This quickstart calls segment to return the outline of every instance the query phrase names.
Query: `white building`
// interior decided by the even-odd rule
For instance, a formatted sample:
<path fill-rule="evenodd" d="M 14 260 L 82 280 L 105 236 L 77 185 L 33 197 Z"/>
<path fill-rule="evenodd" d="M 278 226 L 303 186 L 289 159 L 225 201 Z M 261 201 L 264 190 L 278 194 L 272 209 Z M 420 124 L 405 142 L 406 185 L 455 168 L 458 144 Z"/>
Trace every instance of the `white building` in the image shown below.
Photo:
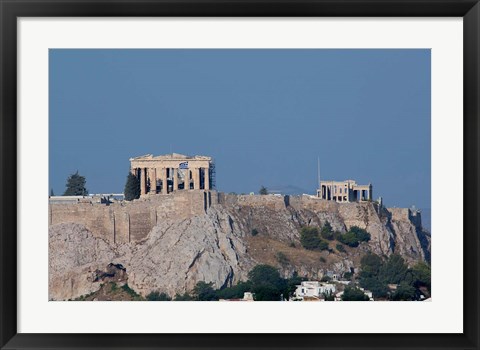
<path fill-rule="evenodd" d="M 334 294 L 336 289 L 335 285 L 316 281 L 303 281 L 300 286 L 298 284 L 295 293 L 295 297 L 298 299 L 303 300 L 304 297 L 314 297 L 318 298 L 323 296 L 323 294 Z"/>

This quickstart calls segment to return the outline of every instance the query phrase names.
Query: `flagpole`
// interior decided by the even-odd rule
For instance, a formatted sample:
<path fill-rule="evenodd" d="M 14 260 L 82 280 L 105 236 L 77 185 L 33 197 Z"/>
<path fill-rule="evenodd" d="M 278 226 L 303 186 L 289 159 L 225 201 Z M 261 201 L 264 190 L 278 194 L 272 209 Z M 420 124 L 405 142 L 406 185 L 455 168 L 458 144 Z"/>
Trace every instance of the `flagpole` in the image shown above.
<path fill-rule="evenodd" d="M 317 172 L 318 176 L 318 188 L 320 191 L 320 198 L 322 195 L 321 191 L 322 191 L 321 187 L 320 174 L 320 166 L 319 157 L 317 157 L 317 164 L 318 168 Z"/>

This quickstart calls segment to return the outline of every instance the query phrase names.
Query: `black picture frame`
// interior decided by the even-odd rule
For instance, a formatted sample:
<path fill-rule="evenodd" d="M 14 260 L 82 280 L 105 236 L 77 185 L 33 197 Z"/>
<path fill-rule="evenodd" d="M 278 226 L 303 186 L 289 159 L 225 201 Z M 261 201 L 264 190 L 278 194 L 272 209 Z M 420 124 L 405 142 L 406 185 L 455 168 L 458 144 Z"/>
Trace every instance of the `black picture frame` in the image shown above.
<path fill-rule="evenodd" d="M 0 104 L 1 108 L 0 125 L 1 134 L 0 153 L 1 166 L 0 179 L 1 231 L 0 238 L 1 260 L 0 291 L 0 345 L 2 349 L 48 349 L 52 348 L 103 349 L 154 349 L 234 348 L 239 349 L 315 349 L 379 348 L 384 349 L 479 349 L 479 263 L 478 214 L 479 186 L 478 165 L 480 140 L 479 136 L 480 34 L 480 6 L 477 0 L 263 0 L 256 1 L 220 0 L 149 0 L 145 1 L 125 0 L 100 1 L 78 0 L 30 0 L 24 1 L 0 0 L 1 32 Z M 215 16 L 281 16 L 404 17 L 463 17 L 464 77 L 464 183 L 469 185 L 469 195 L 464 195 L 464 244 L 463 249 L 464 299 L 464 332 L 460 334 L 29 334 L 17 333 L 17 132 L 17 17 L 113 17 L 117 16 Z"/>

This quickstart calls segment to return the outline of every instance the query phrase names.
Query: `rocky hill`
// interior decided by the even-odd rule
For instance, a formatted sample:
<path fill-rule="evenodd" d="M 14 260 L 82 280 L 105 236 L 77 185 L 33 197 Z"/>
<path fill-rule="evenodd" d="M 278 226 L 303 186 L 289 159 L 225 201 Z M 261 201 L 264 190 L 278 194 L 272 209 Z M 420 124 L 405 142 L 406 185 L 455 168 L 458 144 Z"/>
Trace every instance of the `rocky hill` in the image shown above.
<path fill-rule="evenodd" d="M 126 284 L 136 292 L 144 296 L 153 291 L 161 291 L 173 295 L 191 290 L 198 281 L 213 282 L 215 288 L 229 286 L 245 279 L 249 271 L 257 264 L 266 263 L 276 266 L 286 278 L 296 272 L 302 276 L 319 279 L 328 271 L 339 274 L 358 269 L 361 256 L 370 250 L 380 255 L 401 254 L 408 263 L 430 259 L 430 236 L 422 230 L 420 214 L 407 209 L 379 207 L 377 203 L 370 202 L 354 203 L 336 203 L 303 196 L 256 196 L 215 193 L 216 199 L 211 206 L 205 206 L 202 211 L 190 211 L 190 215 L 175 215 L 175 206 L 170 205 L 168 215 L 158 215 L 153 228 L 139 240 L 119 243 L 108 239 L 104 232 L 95 232 L 96 226 L 88 227 L 80 217 L 77 224 L 72 218 L 67 222 L 52 224 L 49 229 L 49 299 L 54 300 L 74 299 L 98 290 L 103 282 L 119 280 Z M 371 240 L 355 248 L 345 247 L 345 253 L 335 249 L 337 241 L 330 241 L 330 249 L 321 252 L 305 250 L 300 243 L 300 229 L 306 226 L 322 227 L 328 221 L 336 232 L 345 233 L 354 225 L 365 229 L 371 234 Z M 140 200 L 143 209 L 157 204 L 146 200 Z"/>

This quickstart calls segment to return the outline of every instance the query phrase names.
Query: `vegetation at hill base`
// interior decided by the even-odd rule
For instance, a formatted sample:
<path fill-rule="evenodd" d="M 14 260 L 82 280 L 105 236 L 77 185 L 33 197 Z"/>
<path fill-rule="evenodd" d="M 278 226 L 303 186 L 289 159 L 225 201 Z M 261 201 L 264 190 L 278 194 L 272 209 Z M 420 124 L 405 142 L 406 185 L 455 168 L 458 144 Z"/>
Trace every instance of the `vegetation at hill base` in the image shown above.
<path fill-rule="evenodd" d="M 269 194 L 268 189 L 266 187 L 262 186 L 261 187 L 259 191 L 260 196 L 261 195 L 265 195 Z"/>
<path fill-rule="evenodd" d="M 369 297 L 362 292 L 359 288 L 348 286 L 347 286 L 344 291 L 342 298 L 341 296 L 342 301 L 369 301 Z"/>
<path fill-rule="evenodd" d="M 301 278 L 296 274 L 287 279 L 282 278 L 278 270 L 270 265 L 257 265 L 249 272 L 247 281 L 242 281 L 233 286 L 218 289 L 214 289 L 211 283 L 201 281 L 196 284 L 191 293 L 179 294 L 175 295 L 173 299 L 165 293 L 159 292 L 152 292 L 147 296 L 146 300 L 162 300 L 185 301 L 216 301 L 220 299 L 239 299 L 243 298 L 245 292 L 253 292 L 255 301 L 279 301 L 293 295 L 297 285 L 306 278 Z"/>
<path fill-rule="evenodd" d="M 63 195 L 66 196 L 78 196 L 82 195 L 83 196 L 88 195 L 88 191 L 85 186 L 86 184 L 86 180 L 84 176 L 79 175 L 78 171 L 75 172 L 77 173 L 72 174 L 68 177 L 66 185 L 66 189 Z"/>
<path fill-rule="evenodd" d="M 140 198 L 140 182 L 137 177 L 130 173 L 129 173 L 127 177 L 126 183 L 125 185 L 124 192 L 125 200 L 129 201 Z"/>
<path fill-rule="evenodd" d="M 79 297 L 75 300 L 136 300 L 159 301 L 216 301 L 220 299 L 242 299 L 245 292 L 252 292 L 256 301 L 274 301 L 287 300 L 295 294 L 296 286 L 306 279 L 295 274 L 289 278 L 282 278 L 279 272 L 275 267 L 266 264 L 262 264 L 254 267 L 248 274 L 248 280 L 240 282 L 233 286 L 214 289 L 213 283 L 201 281 L 196 284 L 192 291 L 181 294 L 176 294 L 173 298 L 163 291 L 154 291 L 143 297 L 138 294 L 126 284 L 120 287 L 112 282 L 102 285 L 99 291 Z M 361 271 L 357 277 L 358 287 L 352 272 L 345 272 L 342 277 L 346 280 L 353 280 L 353 283 L 345 287 L 342 297 L 342 301 L 368 301 L 369 299 L 359 287 L 371 291 L 375 300 L 392 300 L 396 301 L 421 300 L 420 296 L 430 297 L 431 279 L 431 270 L 428 264 L 421 262 L 409 268 L 401 256 L 394 254 L 387 258 L 368 252 L 361 260 Z M 325 275 L 320 282 L 331 282 L 331 278 Z M 325 301 L 334 300 L 334 295 L 325 295 Z"/>
<path fill-rule="evenodd" d="M 151 301 L 171 301 L 172 299 L 169 295 L 163 292 L 155 291 L 150 293 L 146 296 L 146 300 Z"/>
<path fill-rule="evenodd" d="M 87 295 L 83 295 L 75 299 L 75 301 L 94 301 L 92 300 L 101 301 L 141 301 L 146 300 L 138 294 L 126 284 L 120 286 L 113 282 L 108 282 L 100 285 L 100 289 Z"/>
<path fill-rule="evenodd" d="M 367 253 L 361 260 L 361 271 L 359 275 L 360 286 L 371 291 L 375 299 L 376 298 L 394 300 L 419 300 L 422 294 L 429 298 L 431 291 L 431 269 L 429 265 L 423 262 L 419 262 L 411 268 L 407 266 L 403 258 L 397 254 L 392 254 L 386 259 L 372 253 Z M 389 289 L 389 285 L 395 287 Z"/>

